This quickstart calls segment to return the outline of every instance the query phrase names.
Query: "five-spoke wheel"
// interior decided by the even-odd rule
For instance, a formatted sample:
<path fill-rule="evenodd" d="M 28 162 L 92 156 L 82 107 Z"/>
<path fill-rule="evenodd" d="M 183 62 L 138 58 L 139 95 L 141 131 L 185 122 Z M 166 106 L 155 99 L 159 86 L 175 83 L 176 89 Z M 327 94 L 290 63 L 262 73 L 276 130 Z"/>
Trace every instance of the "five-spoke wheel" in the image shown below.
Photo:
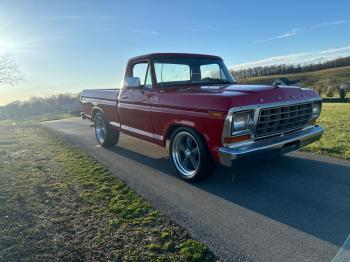
<path fill-rule="evenodd" d="M 172 150 L 172 155 L 174 159 L 174 163 L 177 169 L 180 170 L 183 175 L 187 177 L 191 177 L 195 173 L 198 168 L 200 156 L 199 153 L 199 148 L 195 140 L 192 135 L 186 132 L 181 132 L 174 138 Z"/>
<path fill-rule="evenodd" d="M 188 128 L 180 128 L 176 131 L 175 131 L 170 140 L 170 152 L 171 160 L 175 169 L 180 176 L 184 179 L 189 181 L 193 181 L 201 179 L 205 177 L 210 174 L 213 170 L 215 166 L 202 138 L 193 130 Z"/>

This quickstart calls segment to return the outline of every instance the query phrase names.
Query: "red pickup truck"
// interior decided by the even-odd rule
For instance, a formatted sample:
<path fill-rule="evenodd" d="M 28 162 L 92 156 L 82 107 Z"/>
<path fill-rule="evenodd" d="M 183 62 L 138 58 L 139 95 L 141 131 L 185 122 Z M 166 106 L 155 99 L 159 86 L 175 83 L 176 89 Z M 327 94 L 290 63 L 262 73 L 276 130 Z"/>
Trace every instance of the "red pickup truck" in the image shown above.
<path fill-rule="evenodd" d="M 319 139 L 325 130 L 315 123 L 320 114 L 322 102 L 315 90 L 297 87 L 274 85 L 241 85 L 237 84 L 220 57 L 208 55 L 171 53 L 155 53 L 132 58 L 128 61 L 123 86 L 119 89 L 82 90 L 81 101 L 83 107 L 82 118 L 94 121 L 95 132 L 98 143 L 105 147 L 117 145 L 120 132 L 166 147 L 169 140 L 169 152 L 171 161 L 177 173 L 185 180 L 192 181 L 201 179 L 212 173 L 216 165 L 220 163 L 229 167 L 235 161 L 274 152 L 283 153 L 296 150 Z"/>

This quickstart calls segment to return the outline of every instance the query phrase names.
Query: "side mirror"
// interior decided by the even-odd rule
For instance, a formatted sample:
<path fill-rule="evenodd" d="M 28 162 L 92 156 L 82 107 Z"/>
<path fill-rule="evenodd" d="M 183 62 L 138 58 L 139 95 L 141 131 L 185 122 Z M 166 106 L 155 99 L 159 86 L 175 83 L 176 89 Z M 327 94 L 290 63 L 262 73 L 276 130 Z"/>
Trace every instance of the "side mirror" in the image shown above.
<path fill-rule="evenodd" d="M 140 88 L 141 84 L 140 86 L 140 78 L 138 77 L 126 77 L 125 81 L 124 82 L 124 87 L 127 88 Z"/>

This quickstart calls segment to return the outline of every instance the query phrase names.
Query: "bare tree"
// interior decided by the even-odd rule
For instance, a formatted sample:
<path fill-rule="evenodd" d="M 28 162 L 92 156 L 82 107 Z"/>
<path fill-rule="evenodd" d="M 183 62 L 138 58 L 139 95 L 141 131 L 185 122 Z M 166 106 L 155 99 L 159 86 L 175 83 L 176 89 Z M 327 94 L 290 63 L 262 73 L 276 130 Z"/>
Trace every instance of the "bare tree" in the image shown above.
<path fill-rule="evenodd" d="M 14 61 L 13 56 L 7 53 L 2 53 L 4 54 L 0 54 L 0 86 L 3 85 L 13 85 L 18 82 L 18 81 L 23 80 L 23 73 L 19 70 L 18 66 Z"/>

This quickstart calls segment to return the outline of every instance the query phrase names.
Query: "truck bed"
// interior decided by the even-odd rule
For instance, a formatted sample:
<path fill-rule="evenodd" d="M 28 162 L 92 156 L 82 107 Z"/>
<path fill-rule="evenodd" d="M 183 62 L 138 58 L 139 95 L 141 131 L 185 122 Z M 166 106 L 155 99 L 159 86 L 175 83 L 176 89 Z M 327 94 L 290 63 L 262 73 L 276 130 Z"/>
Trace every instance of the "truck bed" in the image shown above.
<path fill-rule="evenodd" d="M 119 93 L 120 89 L 84 89 L 81 94 L 81 98 L 82 100 L 87 99 L 87 100 L 92 99 L 101 100 L 116 101 L 117 97 Z"/>
<path fill-rule="evenodd" d="M 116 106 L 117 104 L 117 97 L 119 94 L 120 89 L 87 89 L 82 91 L 80 99 L 82 106 L 83 111 L 82 114 L 83 119 L 87 118 L 93 121 L 95 109 L 99 109 L 105 113 L 109 115 L 109 121 L 115 121 L 120 122 L 120 121 Z"/>

